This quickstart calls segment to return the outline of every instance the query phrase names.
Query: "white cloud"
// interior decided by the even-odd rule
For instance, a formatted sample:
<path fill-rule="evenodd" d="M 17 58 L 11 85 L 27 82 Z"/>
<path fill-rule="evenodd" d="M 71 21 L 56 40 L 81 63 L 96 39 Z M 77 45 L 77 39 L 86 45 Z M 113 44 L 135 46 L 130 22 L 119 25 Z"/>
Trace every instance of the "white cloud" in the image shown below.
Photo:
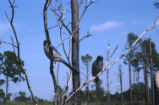
<path fill-rule="evenodd" d="M 90 27 L 90 30 L 97 31 L 112 30 L 110 29 L 116 28 L 122 25 L 123 23 L 122 22 L 112 21 L 108 21 L 102 24 L 96 25 L 92 25 L 94 26 Z"/>
<path fill-rule="evenodd" d="M 4 34 L 8 32 L 10 30 L 10 26 L 9 23 L 1 22 L 0 20 L 0 34 Z"/>

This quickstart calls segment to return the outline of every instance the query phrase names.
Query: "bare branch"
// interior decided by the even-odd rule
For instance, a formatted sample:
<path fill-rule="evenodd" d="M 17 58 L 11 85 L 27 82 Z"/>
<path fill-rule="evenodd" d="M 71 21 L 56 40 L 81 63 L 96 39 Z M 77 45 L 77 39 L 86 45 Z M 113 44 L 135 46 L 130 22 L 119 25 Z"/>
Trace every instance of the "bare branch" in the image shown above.
<path fill-rule="evenodd" d="M 68 81 L 67 80 L 67 85 L 66 85 L 64 93 L 62 97 L 62 104 L 60 105 L 64 105 L 65 101 L 66 92 L 67 92 L 69 87 L 71 83 L 72 75 L 72 71 L 70 71 L 70 75 Z"/>
<path fill-rule="evenodd" d="M 59 79 L 58 81 L 59 77 L 58 79 L 59 73 L 60 64 L 58 62 L 57 71 L 56 77 L 57 75 L 56 80 L 58 85 L 59 83 Z"/>
<path fill-rule="evenodd" d="M 17 48 L 17 46 L 13 43 L 5 41 L 0 40 L 0 43 L 4 43 L 9 44 Z"/>
<path fill-rule="evenodd" d="M 8 21 L 10 22 L 10 20 L 6 12 L 7 11 L 4 11 Z"/>
<path fill-rule="evenodd" d="M 95 0 L 92 0 L 89 4 L 89 0 L 86 0 L 85 6 L 81 16 L 80 15 L 79 22 L 80 22 L 86 11 L 88 7 L 92 5 L 94 1 Z"/>
<path fill-rule="evenodd" d="M 15 2 L 15 1 L 16 0 L 13 0 L 13 6 Z"/>
<path fill-rule="evenodd" d="M 15 50 L 13 37 L 11 35 L 11 40 L 13 44 L 13 48 L 14 54 L 16 50 Z"/>
<path fill-rule="evenodd" d="M 17 34 L 15 28 L 13 24 L 14 14 L 14 5 L 10 2 L 12 1 L 8 0 L 10 4 L 12 12 L 11 19 L 10 21 L 9 18 L 6 12 L 5 13 L 5 14 L 7 18 L 10 23 L 12 29 L 16 40 L 17 47 L 18 59 L 20 59 L 20 46 Z M 14 2 L 15 2 L 15 1 L 14 0 Z"/>
<path fill-rule="evenodd" d="M 46 38 L 49 44 L 51 44 L 49 33 L 48 29 L 47 20 L 47 10 L 51 2 L 51 0 L 46 0 L 46 2 L 44 6 L 43 15 L 44 25 Z"/>
<path fill-rule="evenodd" d="M 70 58 L 71 52 L 72 46 L 71 48 L 72 44 L 71 41 L 72 43 L 73 33 L 70 37 L 69 42 L 69 51 L 68 55 Z M 72 66 L 70 59 L 69 62 L 71 65 Z"/>
<path fill-rule="evenodd" d="M 111 58 L 114 54 L 118 48 L 118 47 L 117 45 L 110 57 Z"/>
<path fill-rule="evenodd" d="M 48 30 L 54 28 L 58 27 L 58 25 L 54 25 L 56 26 L 48 27 Z"/>
<path fill-rule="evenodd" d="M 52 12 L 54 13 L 57 21 L 60 32 L 60 38 L 63 50 L 68 62 L 70 63 L 68 64 L 72 66 L 70 59 L 70 51 L 71 53 L 70 43 L 72 39 L 72 33 L 69 39 L 69 50 L 68 55 L 65 48 L 64 41 L 65 40 L 66 40 L 66 38 L 64 39 L 62 37 L 62 29 L 64 25 L 65 24 L 63 24 L 60 22 L 64 20 L 61 19 L 61 15 L 60 17 L 56 12 L 57 11 Z M 62 15 L 63 15 L 63 14 L 62 13 Z M 61 24 L 60 25 L 60 23 L 61 23 Z M 68 27 L 67 26 L 67 28 L 68 28 Z M 71 40 L 70 41 L 70 39 L 71 39 Z"/>
<path fill-rule="evenodd" d="M 91 34 L 88 33 L 88 34 L 82 37 L 79 41 L 80 42 L 85 39 L 93 35 Z"/>
<path fill-rule="evenodd" d="M 83 0 L 80 0 L 79 4 L 78 4 L 80 8 L 81 4 L 82 6 Z"/>
<path fill-rule="evenodd" d="M 66 57 L 69 62 L 69 56 L 67 54 L 64 44 L 62 37 L 62 27 L 58 27 L 60 28 L 60 37 L 63 50 Z"/>
<path fill-rule="evenodd" d="M 110 44 L 108 40 L 108 48 L 107 59 L 105 65 L 107 66 L 109 62 L 110 58 Z"/>
<path fill-rule="evenodd" d="M 63 39 L 62 36 L 62 31 L 63 23 L 61 26 L 60 21 L 57 15 L 56 16 L 56 12 L 55 14 L 56 18 L 60 32 L 60 37 L 61 43 L 63 50 L 68 62 L 69 62 L 70 66 L 71 65 L 70 56 L 71 55 L 67 54 L 64 43 L 64 40 L 67 38 Z"/>
<path fill-rule="evenodd" d="M 62 41 L 64 42 L 65 40 L 69 40 L 70 38 L 71 37 L 66 37 L 65 39 L 64 37 Z M 58 45 L 58 47 L 62 45 L 61 43 L 58 43 L 57 47 Z"/>
<path fill-rule="evenodd" d="M 57 13 L 55 9 L 51 8 L 53 9 L 51 9 L 52 11 L 55 15 L 56 17 L 57 15 L 58 19 L 60 22 L 68 32 L 70 35 L 72 34 L 71 31 L 61 18 L 61 16 Z"/>

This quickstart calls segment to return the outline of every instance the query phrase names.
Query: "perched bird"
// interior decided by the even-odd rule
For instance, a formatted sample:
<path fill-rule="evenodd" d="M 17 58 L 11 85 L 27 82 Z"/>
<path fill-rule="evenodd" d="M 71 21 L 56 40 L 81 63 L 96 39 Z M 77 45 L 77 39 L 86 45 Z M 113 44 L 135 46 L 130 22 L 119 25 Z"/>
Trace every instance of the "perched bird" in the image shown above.
<path fill-rule="evenodd" d="M 102 71 L 103 65 L 103 56 L 97 56 L 96 60 L 93 62 L 92 69 L 92 75 L 95 76 L 101 71 Z M 93 81 L 96 83 L 96 95 L 99 96 L 101 95 L 99 93 L 101 82 L 99 78 L 100 77 L 95 77 L 97 78 Z"/>
<path fill-rule="evenodd" d="M 51 55 L 49 48 L 49 44 L 47 40 L 44 40 L 43 44 L 45 53 L 48 58 L 56 62 L 60 61 L 61 59 L 62 61 L 62 58 L 60 54 L 56 48 L 54 46 L 50 45 L 50 48 L 53 50 L 51 51 L 52 53 Z"/>
<path fill-rule="evenodd" d="M 76 69 L 74 69 L 72 66 L 68 64 L 68 63 L 62 59 L 62 57 L 56 48 L 53 46 L 51 44 L 49 45 L 49 44 L 47 40 L 44 40 L 44 42 L 43 42 L 44 51 L 47 57 L 51 60 L 53 60 L 54 62 L 61 62 L 66 65 L 66 66 L 69 67 L 70 69 L 75 71 L 78 72 Z M 51 49 L 52 49 L 52 51 L 50 51 L 49 46 L 50 46 Z M 50 53 L 51 52 L 51 53 Z"/>
<path fill-rule="evenodd" d="M 103 56 L 97 56 L 96 60 L 93 62 L 92 69 L 92 75 L 95 76 L 102 70 L 103 66 Z"/>

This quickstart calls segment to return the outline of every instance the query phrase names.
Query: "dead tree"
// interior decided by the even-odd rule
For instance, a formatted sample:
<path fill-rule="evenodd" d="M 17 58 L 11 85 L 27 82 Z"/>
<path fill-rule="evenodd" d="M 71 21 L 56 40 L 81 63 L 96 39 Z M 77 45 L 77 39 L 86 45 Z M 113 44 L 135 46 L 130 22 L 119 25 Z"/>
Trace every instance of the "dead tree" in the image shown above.
<path fill-rule="evenodd" d="M 76 0 L 71 0 L 71 6 L 72 22 L 72 33 L 73 31 L 72 36 L 73 34 L 72 41 L 72 64 L 74 68 L 78 71 L 79 71 L 79 9 L 78 5 L 78 1 Z M 77 73 L 78 72 L 73 72 L 73 76 L 72 74 L 73 78 L 72 80 L 73 84 L 73 91 L 75 91 L 80 85 L 80 74 L 79 72 Z M 78 92 L 74 95 L 73 100 L 73 104 L 71 105 L 81 105 L 80 96 L 80 92 Z"/>
<path fill-rule="evenodd" d="M 124 101 L 123 97 L 124 99 L 123 94 L 123 82 L 122 78 L 123 74 L 121 67 L 121 64 L 119 64 L 119 78 L 120 86 L 120 90 L 121 94 L 120 92 L 121 96 L 121 101 L 122 105 L 123 105 L 123 99 Z"/>
<path fill-rule="evenodd" d="M 109 80 L 109 70 L 106 71 L 107 84 L 107 101 L 108 105 L 110 104 L 110 91 L 109 86 L 110 88 L 109 83 L 110 85 Z"/>
<path fill-rule="evenodd" d="M 151 100 L 152 98 L 151 102 L 153 102 L 150 104 L 154 105 L 155 104 L 154 101 L 154 97 L 155 99 L 154 94 L 154 76 L 153 65 L 152 54 L 152 50 L 151 39 L 149 37 L 148 41 L 149 39 L 149 59 L 150 63 L 151 77 Z"/>
<path fill-rule="evenodd" d="M 16 42 L 16 46 L 14 43 L 12 44 L 14 48 L 15 45 L 17 50 L 17 56 L 19 61 L 19 65 L 20 67 L 23 71 L 25 78 L 25 79 L 27 83 L 28 88 L 31 95 L 33 101 L 35 105 L 37 105 L 37 103 L 35 99 L 35 97 L 32 91 L 29 81 L 28 77 L 24 68 L 22 64 L 21 65 L 21 61 L 20 58 L 21 60 L 20 51 L 20 45 L 17 33 L 13 23 L 15 12 L 14 10 L 15 6 L 15 0 L 13 0 L 13 2 L 10 0 L 7 1 L 9 2 L 11 9 L 12 13 L 11 14 L 11 18 L 10 20 L 6 12 L 5 13 L 6 16 L 11 26 Z"/>
<path fill-rule="evenodd" d="M 79 61 L 79 42 L 88 37 L 92 35 L 88 34 L 80 39 L 79 38 L 79 25 L 80 21 L 85 13 L 87 9 L 93 2 L 93 0 L 92 1 L 86 0 L 86 4 L 82 13 L 80 17 L 79 16 L 79 6 L 84 2 L 82 1 L 81 0 L 79 4 L 77 0 L 71 0 L 71 24 L 71 28 L 65 24 L 64 19 L 64 15 L 66 11 L 62 9 L 62 3 L 58 0 L 56 2 L 58 6 L 57 5 L 57 10 L 56 8 L 52 6 L 52 9 L 51 9 L 55 15 L 60 32 L 61 45 L 62 45 L 63 50 L 68 62 L 75 70 L 72 70 L 71 74 L 70 72 L 70 78 L 68 80 L 70 81 L 72 74 L 73 91 L 75 91 L 80 85 L 80 78 Z M 70 33 L 69 44 L 69 50 L 67 54 L 67 50 L 65 48 L 62 32 L 63 26 L 67 31 L 69 35 Z M 73 105 L 80 105 L 80 92 L 77 92 L 73 98 Z M 64 94 L 65 96 L 68 89 L 68 84 L 65 89 L 66 90 Z M 72 50 L 72 62 L 71 64 L 70 56 Z M 64 102 L 65 101 L 61 102 L 64 103 Z M 69 83 L 71 82 L 66 82 Z M 71 45 L 72 43 L 72 47 Z"/>
<path fill-rule="evenodd" d="M 155 97 L 154 95 L 155 98 L 154 101 L 155 99 L 155 105 L 159 105 L 159 73 L 157 73 L 155 74 L 154 85 L 154 91 L 155 95 L 154 93 Z"/>

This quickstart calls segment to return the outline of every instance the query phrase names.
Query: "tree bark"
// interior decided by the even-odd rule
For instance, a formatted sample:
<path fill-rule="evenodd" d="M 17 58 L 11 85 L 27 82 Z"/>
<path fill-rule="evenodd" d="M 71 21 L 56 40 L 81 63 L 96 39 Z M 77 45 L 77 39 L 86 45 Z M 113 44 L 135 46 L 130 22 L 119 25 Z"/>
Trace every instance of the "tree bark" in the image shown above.
<path fill-rule="evenodd" d="M 72 41 L 72 63 L 73 67 L 77 70 L 75 71 L 79 71 L 79 11 L 78 4 L 78 0 L 71 0 L 71 4 L 72 20 L 72 36 L 73 34 Z M 75 91 L 80 85 L 80 73 L 78 72 L 73 71 L 73 91 Z M 72 105 L 81 105 L 80 100 L 80 91 L 76 93 L 73 98 L 73 102 Z"/>
<path fill-rule="evenodd" d="M 109 105 L 110 103 L 110 97 L 109 84 L 109 70 L 107 70 L 107 104 Z"/>
<path fill-rule="evenodd" d="M 5 101 L 5 105 L 7 105 L 8 101 L 8 90 L 9 82 L 8 78 L 10 77 L 6 76 L 6 92 Z"/>
<path fill-rule="evenodd" d="M 60 105 L 59 99 L 58 90 L 57 92 L 58 85 L 56 81 L 56 78 L 54 72 L 54 67 L 53 62 L 54 61 L 50 60 L 50 73 L 52 78 L 54 90 L 55 92 L 55 98 L 54 102 L 55 100 L 55 105 Z"/>
<path fill-rule="evenodd" d="M 155 105 L 159 105 L 159 73 L 156 73 L 155 76 L 154 85 L 155 99 Z"/>
<path fill-rule="evenodd" d="M 139 89 L 140 91 L 139 84 L 140 74 L 138 70 L 137 73 L 137 80 L 136 80 L 138 88 L 137 86 L 137 101 L 138 105 L 140 101 L 140 96 L 139 92 L 140 94 Z"/>
<path fill-rule="evenodd" d="M 129 81 L 130 93 L 130 105 L 132 105 L 132 86 L 131 73 L 131 65 L 129 60 Z"/>
<path fill-rule="evenodd" d="M 152 103 L 150 104 L 154 105 L 154 77 L 153 66 L 152 53 L 151 39 L 149 39 L 149 56 L 150 58 L 149 57 L 150 61 L 149 59 L 150 63 L 151 77 L 151 96 L 152 100 L 151 101 Z"/>
<path fill-rule="evenodd" d="M 89 83 L 86 88 L 87 94 L 87 100 L 89 103 Z M 89 75 L 88 68 L 89 70 L 88 65 L 88 61 L 86 65 L 87 67 L 87 82 L 89 78 L 88 79 Z"/>
<path fill-rule="evenodd" d="M 148 105 L 149 101 L 149 96 L 148 83 L 148 74 L 147 67 L 145 67 L 144 70 L 144 75 L 145 87 L 145 101 L 147 105 Z"/>
<path fill-rule="evenodd" d="M 122 105 L 123 105 L 123 82 L 122 78 L 123 74 L 122 75 L 121 65 L 119 65 L 119 76 L 120 84 L 120 88 L 121 94 L 120 92 L 121 96 L 121 101 Z"/>

